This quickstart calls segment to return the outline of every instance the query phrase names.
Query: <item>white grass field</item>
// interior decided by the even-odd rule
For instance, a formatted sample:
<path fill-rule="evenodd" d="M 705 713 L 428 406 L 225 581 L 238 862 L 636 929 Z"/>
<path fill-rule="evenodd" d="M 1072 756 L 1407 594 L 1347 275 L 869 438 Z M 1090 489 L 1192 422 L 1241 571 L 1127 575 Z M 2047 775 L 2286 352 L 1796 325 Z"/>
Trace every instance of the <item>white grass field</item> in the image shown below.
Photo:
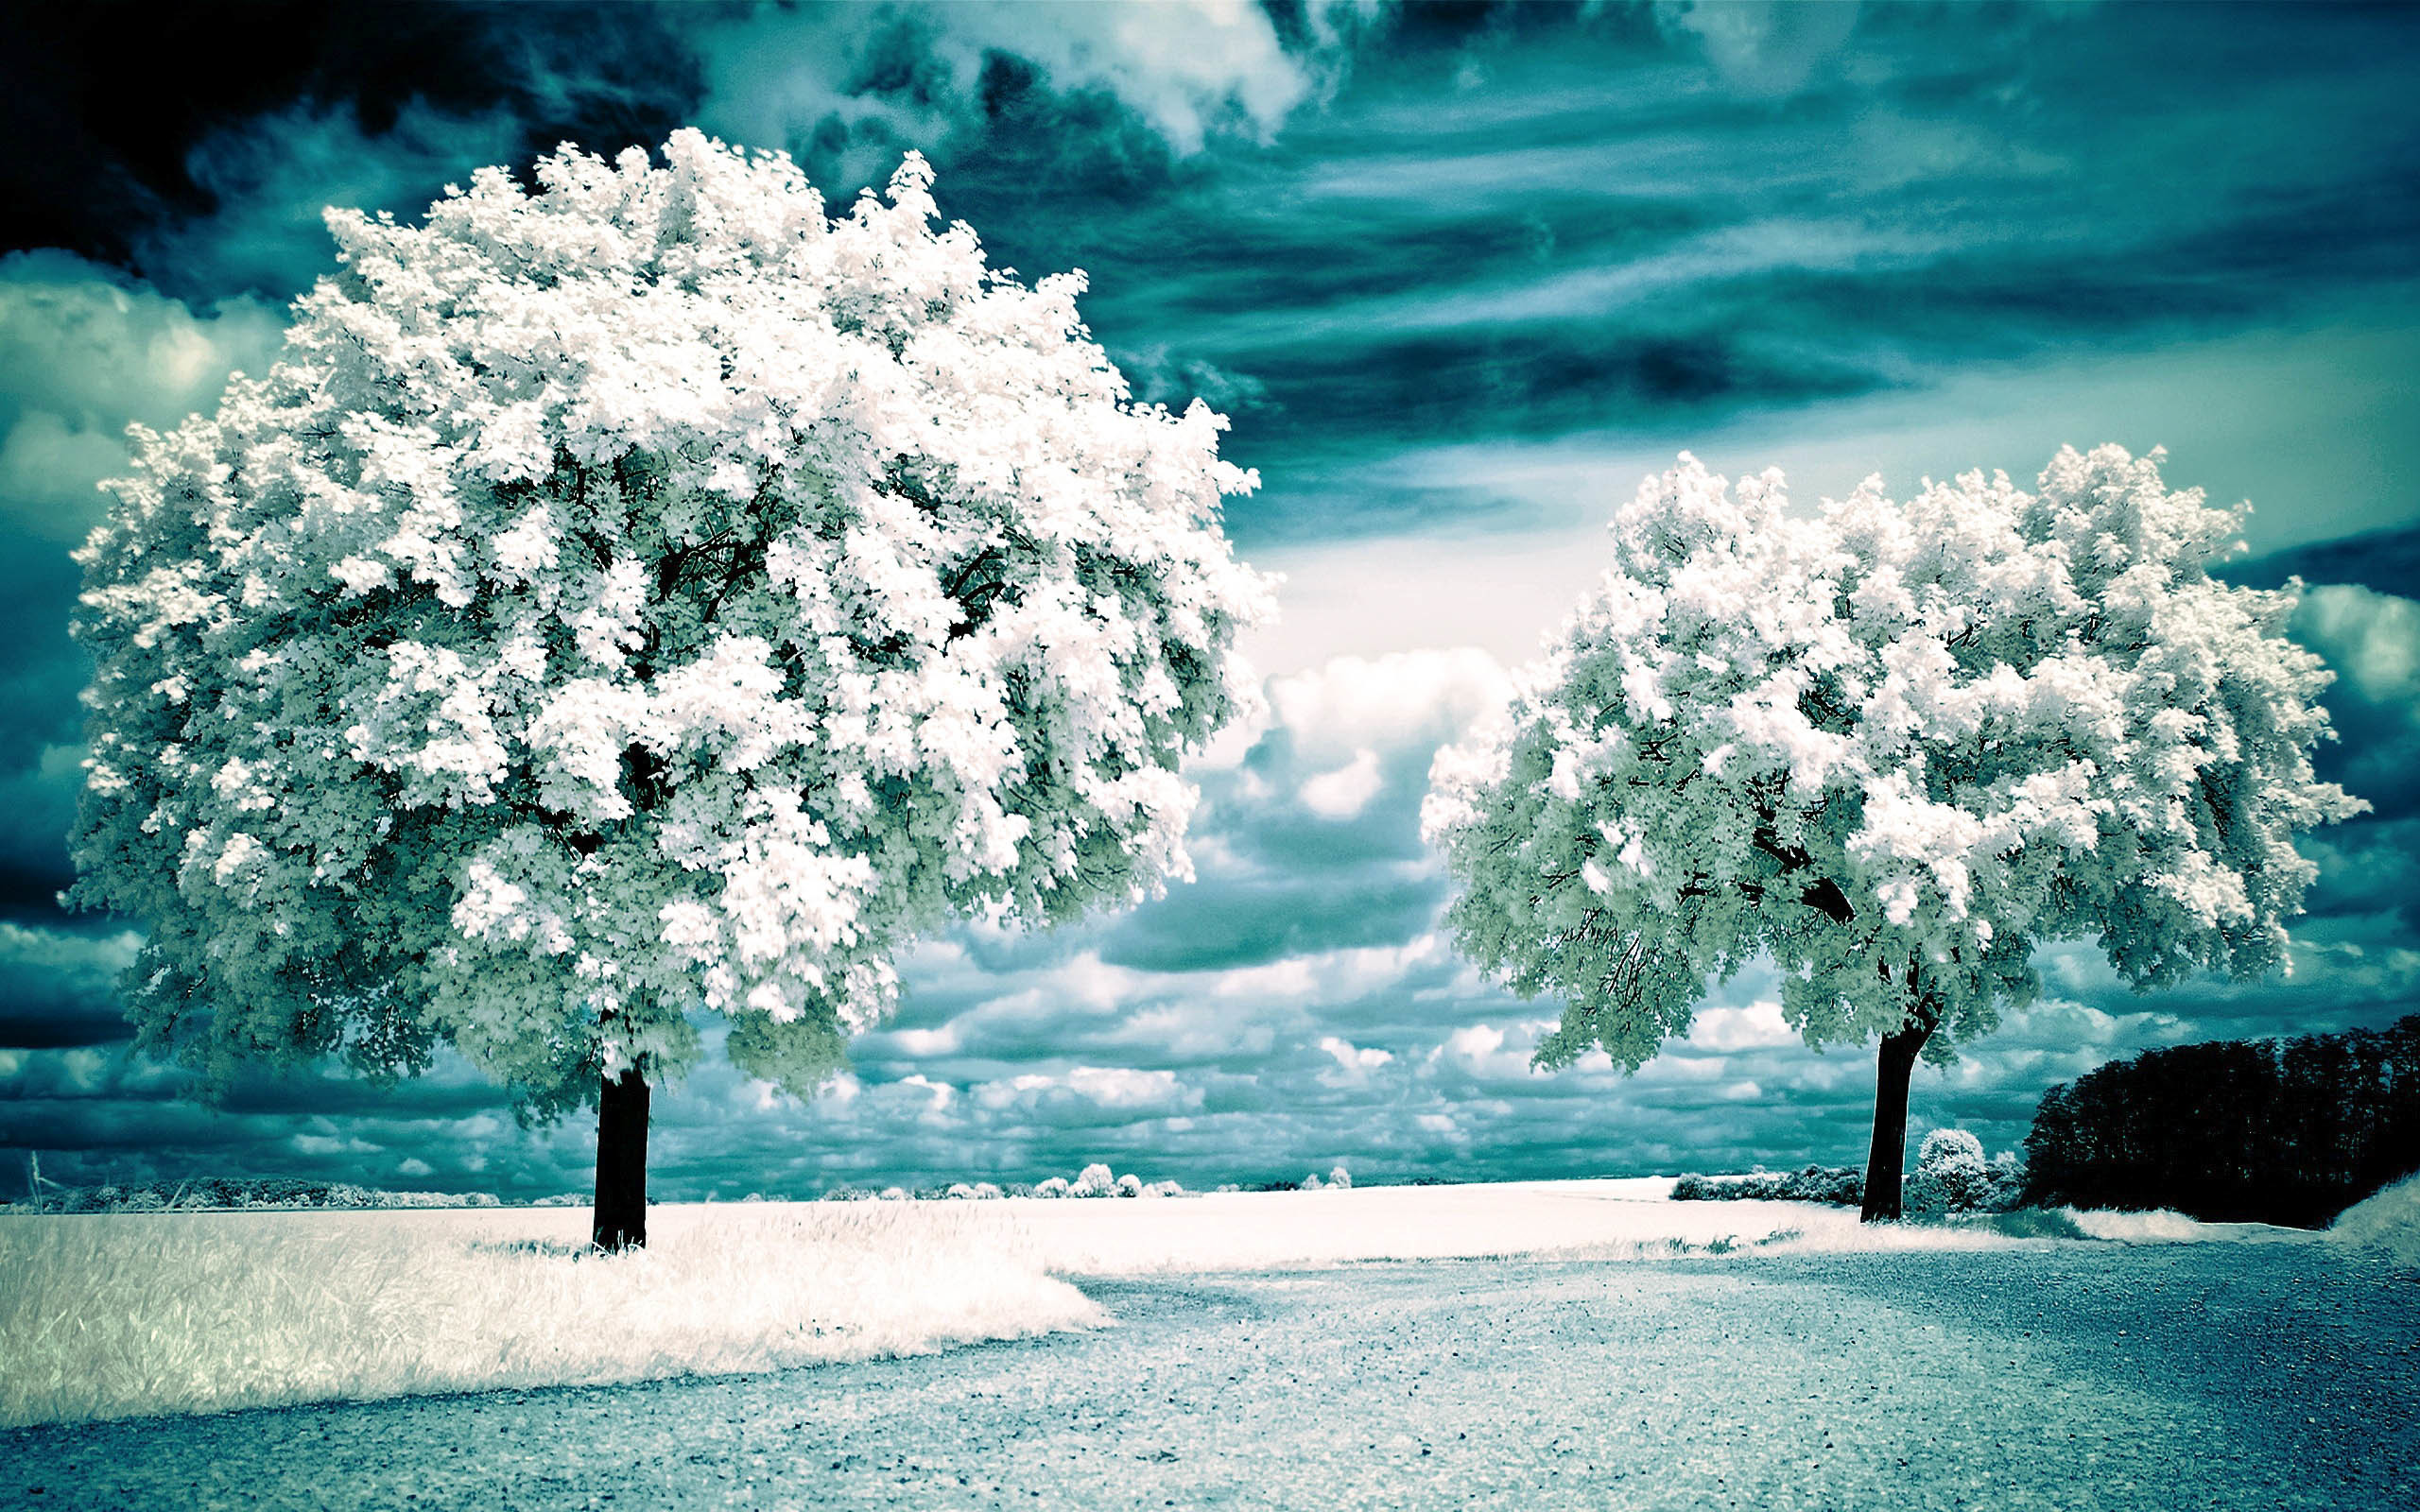
<path fill-rule="evenodd" d="M 1616 1262 L 1680 1256 L 2038 1247 L 2065 1243 L 2263 1239 L 2308 1242 L 2317 1237 L 2254 1226 L 2204 1226 L 2169 1214 L 2076 1214 L 2090 1241 L 2019 1237 L 1986 1227 L 1862 1226 L 1846 1210 L 1771 1202 L 1669 1203 L 1666 1180 L 1646 1179 L 1219 1194 L 1187 1199 L 666 1206 L 651 1211 L 649 1249 L 612 1259 L 580 1253 L 590 1215 L 582 1209 L 0 1216 L 0 1426 L 465 1390 L 617 1382 L 916 1353 L 961 1343 L 1098 1327 L 1113 1322 L 1067 1279 L 1325 1267 L 1372 1261 L 1535 1256 Z M 2410 1246 L 2419 1188 L 2357 1209 L 2367 1243 Z"/>
<path fill-rule="evenodd" d="M 652 1211 L 648 1249 L 611 1258 L 581 1254 L 591 1215 L 576 1209 L 279 1213 L 129 1214 L 0 1217 L 0 1426 L 461 1390 L 629 1381 L 687 1373 L 717 1374 L 926 1350 L 952 1344 L 1096 1326 L 1100 1310 L 1017 1245 L 1015 1228 L 953 1204 L 666 1207 Z"/>

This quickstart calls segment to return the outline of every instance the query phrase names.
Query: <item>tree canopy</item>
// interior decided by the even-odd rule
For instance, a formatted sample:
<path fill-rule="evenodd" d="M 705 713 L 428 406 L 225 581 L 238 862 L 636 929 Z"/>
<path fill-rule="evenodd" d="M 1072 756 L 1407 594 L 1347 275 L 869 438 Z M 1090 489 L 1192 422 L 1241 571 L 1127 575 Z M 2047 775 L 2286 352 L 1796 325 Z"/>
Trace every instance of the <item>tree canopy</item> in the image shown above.
<path fill-rule="evenodd" d="M 142 1043 L 221 1073 L 238 1057 L 342 1057 L 379 1075 L 419 1071 L 447 1040 L 544 1114 L 596 1097 L 600 1074 L 694 1060 L 693 1008 L 726 1013 L 737 1064 L 804 1092 L 894 997 L 896 949 L 954 915 L 1055 922 L 1188 874 L 1181 839 L 1193 799 L 1178 764 L 1255 695 L 1232 644 L 1270 596 L 1219 532 L 1220 499 L 1257 481 L 1218 456 L 1219 415 L 1138 404 L 1077 317 L 1080 272 L 1020 284 L 959 224 L 940 228 L 921 157 L 836 219 L 786 156 L 740 153 L 691 131 L 609 163 L 567 148 L 538 163 L 533 188 L 487 168 L 413 224 L 330 211 L 341 266 L 301 301 L 276 366 L 229 385 L 216 415 L 137 438 L 135 468 L 79 557 L 88 576 L 76 632 L 97 661 L 75 899 L 135 916 L 149 933 L 132 979 Z"/>
<path fill-rule="evenodd" d="M 2147 989 L 2207 970 L 2252 975 L 2280 964 L 2312 865 L 2294 850 L 2295 833 L 2364 806 L 2312 775 L 2310 749 L 2327 731 L 2320 661 L 2281 634 L 2294 593 L 2228 587 L 2204 569 L 2238 544 L 2238 517 L 2161 483 L 2159 460 L 2109 446 L 2057 455 L 2031 493 L 1975 472 L 1893 503 L 1876 479 L 1812 514 L 1790 512 L 1777 471 L 1728 483 L 1685 455 L 1613 518 L 1614 566 L 1519 681 L 1504 716 L 1437 757 L 1423 825 L 1462 885 L 1447 917 L 1462 950 L 1519 993 L 1562 999 L 1563 1022 L 1536 1053 L 1551 1068 L 1597 1048 L 1632 1069 L 1688 1026 L 1707 986 L 1767 955 L 1779 969 L 1784 1016 L 1815 1045 L 1911 1032 L 1935 1058 L 2034 993 L 2038 941 L 2095 939 L 2126 980 Z"/>

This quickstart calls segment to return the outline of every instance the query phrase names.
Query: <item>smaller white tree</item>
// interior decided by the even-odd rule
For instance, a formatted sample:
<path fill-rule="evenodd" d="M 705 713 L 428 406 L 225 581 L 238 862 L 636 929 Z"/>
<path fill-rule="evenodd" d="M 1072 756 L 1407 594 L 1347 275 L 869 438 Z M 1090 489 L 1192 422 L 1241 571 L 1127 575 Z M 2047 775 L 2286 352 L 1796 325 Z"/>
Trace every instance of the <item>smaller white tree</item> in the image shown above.
<path fill-rule="evenodd" d="M 2163 987 L 2207 970 L 2251 976 L 2279 965 L 2311 868 L 2293 836 L 2364 806 L 2312 775 L 2309 751 L 2327 731 L 2320 662 L 2281 634 L 2295 595 L 2228 587 L 2204 569 L 2237 545 L 2238 519 L 2161 484 L 2158 457 L 2062 450 L 2031 494 L 1977 472 L 1897 504 L 1874 480 L 1811 517 L 1790 514 L 1777 471 L 1730 485 L 1685 455 L 1614 517 L 1615 566 L 1529 670 L 1504 717 L 1437 757 L 1423 825 L 1463 885 L 1447 917 L 1461 949 L 1520 994 L 1560 997 L 1565 1013 L 1536 1060 L 1559 1067 L 1596 1048 L 1633 1070 L 1687 1027 L 1706 987 L 1763 956 L 1779 968 L 1783 1012 L 1812 1044 L 1881 1040 L 1866 1217 L 1898 1216 L 1909 1077 L 1919 1053 L 1942 1057 L 2036 991 L 2031 952 L 2041 940 L 2092 939 L 2137 988 Z"/>

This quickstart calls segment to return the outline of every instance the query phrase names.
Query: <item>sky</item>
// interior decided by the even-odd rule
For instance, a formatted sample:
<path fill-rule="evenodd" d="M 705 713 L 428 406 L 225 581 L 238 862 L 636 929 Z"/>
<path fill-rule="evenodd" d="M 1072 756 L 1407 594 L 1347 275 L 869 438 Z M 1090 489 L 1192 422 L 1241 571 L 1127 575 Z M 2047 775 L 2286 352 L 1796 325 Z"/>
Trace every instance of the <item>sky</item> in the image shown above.
<path fill-rule="evenodd" d="M 804 1105 L 710 1058 L 654 1102 L 653 1191 L 666 1200 L 1070 1175 L 1089 1160 L 1200 1188 L 1348 1168 L 1358 1180 L 1543 1178 L 1860 1162 L 1871 1120 L 1871 1049 L 1809 1050 L 1781 1021 L 1768 971 L 1714 987 L 1691 1032 L 1633 1076 L 1596 1059 L 1549 1075 L 1529 1058 L 1557 1010 L 1490 987 L 1439 929 L 1451 884 L 1417 832 L 1430 757 L 1488 709 L 1607 560 L 1604 520 L 1683 449 L 1725 472 L 1781 466 L 1798 501 L 1989 468 L 2029 483 L 2061 444 L 2167 448 L 2169 480 L 2252 505 L 2237 581 L 2309 584 L 2291 631 L 2339 673 L 2321 766 L 2374 810 L 2304 844 L 2321 865 L 2287 976 L 2132 994 L 2087 944 L 2046 947 L 2042 1001 L 1916 1078 L 1910 1136 L 1953 1125 L 2012 1148 L 2048 1087 L 2150 1045 L 2387 1024 L 2420 1004 L 2420 11 L 2241 6 L 960 4 L 933 7 L 112 5 L 0 8 L 0 1196 L 23 1189 L 26 1153 L 70 1185 L 216 1175 L 308 1177 L 524 1197 L 586 1190 L 594 1128 L 519 1126 L 505 1093 L 457 1058 L 389 1091 L 328 1072 L 251 1076 L 207 1106 L 185 1073 L 132 1057 L 114 983 L 137 944 L 132 921 L 62 911 L 88 663 L 65 633 L 99 480 L 124 468 L 126 424 L 171 425 L 274 357 L 287 302 L 334 266 L 323 205 L 420 214 L 447 183 L 571 143 L 607 156 L 693 123 L 735 144 L 786 150 L 840 204 L 918 149 L 936 164 L 938 202 L 1024 277 L 1083 268 L 1086 321 L 1142 397 L 1229 414 L 1226 455 L 1263 478 L 1225 521 L 1243 557 L 1286 577 L 1279 619 L 1249 641 L 1270 713 L 1196 762 L 1195 881 L 1127 914 L 1037 936 L 969 927 L 914 946 L 897 1019 L 855 1042 L 851 1069 Z"/>

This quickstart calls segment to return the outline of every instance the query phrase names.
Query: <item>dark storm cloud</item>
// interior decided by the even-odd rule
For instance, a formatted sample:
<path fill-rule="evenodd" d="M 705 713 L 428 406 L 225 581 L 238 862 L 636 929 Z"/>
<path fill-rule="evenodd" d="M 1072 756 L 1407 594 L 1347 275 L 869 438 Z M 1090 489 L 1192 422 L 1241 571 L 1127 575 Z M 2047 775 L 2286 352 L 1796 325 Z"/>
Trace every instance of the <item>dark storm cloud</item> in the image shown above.
<path fill-rule="evenodd" d="M 81 777 L 80 713 L 75 696 L 89 676 L 87 660 L 66 636 L 66 616 L 73 600 L 78 572 L 63 552 L 27 544 L 21 554 L 0 555 L 0 642 L 11 649 L 0 664 L 0 914 L 50 910 L 57 891 L 72 883 L 66 838 Z M 0 1017 L 10 1013 L 0 987 Z"/>
<path fill-rule="evenodd" d="M 0 1049 L 47 1050 L 116 1044 L 132 1037 L 117 990 L 119 974 L 133 961 L 138 937 L 121 930 L 73 931 L 0 922 Z"/>
<path fill-rule="evenodd" d="M 2356 585 L 2408 599 L 2420 599 L 2420 525 L 2411 525 L 2321 541 L 2224 565 L 2218 572 L 2228 580 L 2248 587 L 2276 589 L 2297 576 L 2309 583 Z M 2413 484 L 2415 493 L 2420 493 L 2420 483 Z"/>
<path fill-rule="evenodd" d="M 330 134 L 346 158 L 320 163 L 333 190 L 370 184 L 384 192 L 369 207 L 417 213 L 443 183 L 484 159 L 445 156 L 430 124 L 491 123 L 466 143 L 499 161 L 519 160 L 570 139 L 608 154 L 629 144 L 654 145 L 690 114 L 700 88 L 695 58 L 674 36 L 684 14 L 650 7 L 264 3 L 159 5 L 105 2 L 75 6 L 14 6 L 0 14 L 0 56 L 16 60 L 0 93 L 0 137 L 41 149 L 13 151 L 0 167 L 0 247 L 53 246 L 139 268 L 165 289 L 208 300 L 250 288 L 282 298 L 327 265 L 325 239 L 304 247 L 320 208 L 287 159 L 314 129 Z M 286 256 L 212 259 L 199 227 L 233 208 L 261 213 L 260 193 L 283 178 L 296 198 L 272 209 L 301 222 Z"/>

